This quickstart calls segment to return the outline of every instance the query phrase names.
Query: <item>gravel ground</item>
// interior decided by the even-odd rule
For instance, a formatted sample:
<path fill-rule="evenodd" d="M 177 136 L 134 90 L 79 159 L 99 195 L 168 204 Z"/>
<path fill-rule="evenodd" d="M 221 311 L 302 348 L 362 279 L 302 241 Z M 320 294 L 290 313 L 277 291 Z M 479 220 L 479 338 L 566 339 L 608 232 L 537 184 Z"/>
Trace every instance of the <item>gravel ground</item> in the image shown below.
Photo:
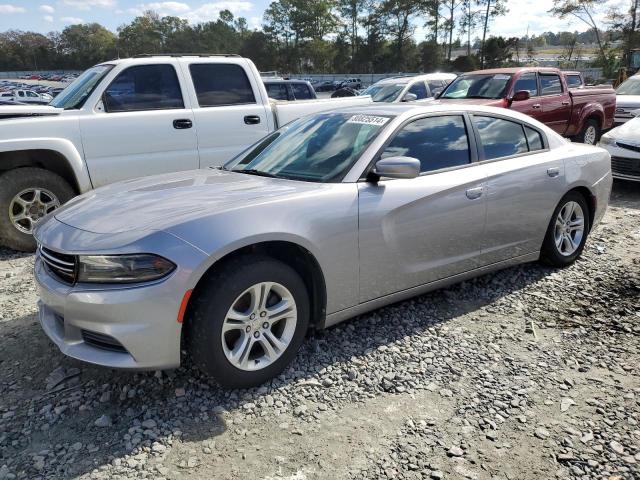
<path fill-rule="evenodd" d="M 310 336 L 292 367 L 269 385 L 247 391 L 225 391 L 187 366 L 171 372 L 128 373 L 96 368 L 66 358 L 48 341 L 37 323 L 31 257 L 0 250 L 0 479 L 26 478 L 309 479 L 433 478 L 458 479 L 639 479 L 640 471 L 640 185 L 616 183 L 610 209 L 600 227 L 592 234 L 582 260 L 562 271 L 532 264 L 510 269 L 390 306 Z"/>

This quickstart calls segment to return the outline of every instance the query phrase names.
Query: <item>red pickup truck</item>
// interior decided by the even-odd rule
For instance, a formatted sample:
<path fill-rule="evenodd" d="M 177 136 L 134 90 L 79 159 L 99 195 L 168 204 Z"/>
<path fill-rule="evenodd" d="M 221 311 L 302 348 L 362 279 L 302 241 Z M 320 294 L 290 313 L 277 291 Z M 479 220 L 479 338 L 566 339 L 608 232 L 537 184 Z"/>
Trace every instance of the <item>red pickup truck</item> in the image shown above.
<path fill-rule="evenodd" d="M 612 87 L 604 86 L 571 88 L 567 86 L 567 80 L 564 73 L 554 68 L 530 67 L 519 67 L 476 71 L 463 74 L 448 85 L 438 98 L 439 102 L 472 103 L 510 108 L 529 115 L 544 123 L 562 135 L 583 143 L 596 144 L 602 131 L 613 127 L 616 104 L 616 95 Z"/>

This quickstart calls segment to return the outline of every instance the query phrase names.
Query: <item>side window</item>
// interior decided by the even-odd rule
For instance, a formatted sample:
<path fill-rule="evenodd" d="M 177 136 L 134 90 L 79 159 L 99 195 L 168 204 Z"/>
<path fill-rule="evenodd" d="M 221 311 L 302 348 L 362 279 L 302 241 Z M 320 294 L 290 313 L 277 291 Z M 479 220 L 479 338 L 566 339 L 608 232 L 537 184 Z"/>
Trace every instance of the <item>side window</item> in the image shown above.
<path fill-rule="evenodd" d="M 582 86 L 582 81 L 580 76 L 578 75 L 568 75 L 564 78 L 566 78 L 567 84 L 569 88 L 576 88 Z"/>
<path fill-rule="evenodd" d="M 241 66 L 233 64 L 206 64 L 190 64 L 190 70 L 200 107 L 208 107 L 256 103 L 254 93 L 248 78 L 244 70 Z"/>
<path fill-rule="evenodd" d="M 538 131 L 525 125 L 524 127 L 528 145 L 529 151 L 542 150 L 544 146 L 541 135 Z"/>
<path fill-rule="evenodd" d="M 282 83 L 267 83 L 265 85 L 267 92 L 269 98 L 277 100 L 288 100 L 288 94 L 286 85 Z"/>
<path fill-rule="evenodd" d="M 18 96 L 22 97 L 26 96 L 25 95 L 23 91 L 18 91 Z"/>
<path fill-rule="evenodd" d="M 520 91 L 528 91 L 531 97 L 538 96 L 538 89 L 536 75 L 535 71 L 530 73 L 526 73 L 521 75 L 515 83 L 513 89 L 513 93 Z"/>
<path fill-rule="evenodd" d="M 120 73 L 105 91 L 105 110 L 110 113 L 117 112 L 171 109 L 183 109 L 184 105 L 181 90 L 176 72 L 172 65 L 156 64 L 130 67 Z"/>
<path fill-rule="evenodd" d="M 474 116 L 473 121 L 479 133 L 486 160 L 509 156 L 529 152 L 522 124 L 494 117 L 480 116 Z"/>
<path fill-rule="evenodd" d="M 419 81 L 419 82 L 414 83 L 410 88 L 408 92 L 416 95 L 418 100 L 428 98 L 427 90 L 425 85 L 423 81 Z"/>
<path fill-rule="evenodd" d="M 382 153 L 382 158 L 394 156 L 406 156 L 416 158 L 421 161 L 421 172 L 427 172 L 457 166 L 465 165 L 471 163 L 470 150 L 466 129 L 463 117 L 458 115 L 446 115 L 448 116 L 427 117 L 409 123 L 400 130 Z"/>
<path fill-rule="evenodd" d="M 427 84 L 429 88 L 432 97 L 433 96 L 434 96 L 440 93 L 441 93 L 445 86 L 446 86 L 444 81 L 438 80 L 430 80 L 432 81 L 427 81 Z"/>
<path fill-rule="evenodd" d="M 29 91 L 26 92 L 28 97 L 34 98 L 38 98 L 38 96 L 35 92 Z"/>
<path fill-rule="evenodd" d="M 291 86 L 293 90 L 294 95 L 297 100 L 309 99 L 313 98 L 309 89 L 307 85 L 303 83 L 292 83 Z"/>
<path fill-rule="evenodd" d="M 540 74 L 541 95 L 551 95 L 558 94 L 562 93 L 562 85 L 559 76 L 555 74 Z"/>

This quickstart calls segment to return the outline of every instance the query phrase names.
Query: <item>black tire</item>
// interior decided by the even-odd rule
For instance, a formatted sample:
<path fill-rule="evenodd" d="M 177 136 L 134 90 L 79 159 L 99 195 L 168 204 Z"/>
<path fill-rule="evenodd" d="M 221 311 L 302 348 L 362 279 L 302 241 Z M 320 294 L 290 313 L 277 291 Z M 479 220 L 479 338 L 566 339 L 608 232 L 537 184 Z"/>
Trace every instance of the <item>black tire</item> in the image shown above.
<path fill-rule="evenodd" d="M 75 196 L 75 192 L 63 178 L 52 172 L 38 168 L 26 167 L 8 171 L 0 175 L 0 244 L 19 251 L 31 252 L 35 250 L 36 246 L 35 240 L 31 234 L 20 230 L 12 223 L 9 214 L 9 209 L 13 200 L 20 192 L 30 189 L 39 189 L 47 191 L 54 195 L 61 206 Z"/>
<path fill-rule="evenodd" d="M 563 197 L 554 211 L 549 224 L 545 237 L 541 251 L 541 259 L 546 263 L 556 267 L 566 267 L 574 263 L 581 255 L 585 245 L 590 229 L 590 211 L 586 200 L 583 195 L 575 191 L 571 191 Z M 570 255 L 565 255 L 561 253 L 556 245 L 555 238 L 555 229 L 556 219 L 563 208 L 568 202 L 575 202 L 579 204 L 582 209 L 584 217 L 584 232 L 578 248 Z"/>
<path fill-rule="evenodd" d="M 594 145 L 599 141 L 601 134 L 601 130 L 599 122 L 595 119 L 587 119 L 584 124 L 583 128 L 579 134 L 575 138 L 576 142 Z M 589 138 L 591 138 L 590 132 L 595 131 L 593 137 L 593 141 L 589 141 Z"/>
<path fill-rule="evenodd" d="M 283 263 L 268 257 L 256 255 L 247 255 L 231 260 L 224 265 L 221 270 L 204 280 L 204 284 L 198 287 L 196 295 L 190 303 L 185 335 L 188 351 L 195 365 L 204 373 L 212 377 L 222 386 L 232 388 L 246 388 L 259 385 L 280 374 L 296 355 L 308 330 L 310 310 L 308 293 L 303 281 L 294 269 Z M 236 299 L 249 288 L 261 282 L 277 282 L 289 290 L 295 300 L 297 312 L 297 320 L 294 333 L 288 347 L 284 351 L 273 363 L 259 370 L 243 370 L 233 365 L 225 355 L 222 343 L 222 329 L 226 315 Z"/>

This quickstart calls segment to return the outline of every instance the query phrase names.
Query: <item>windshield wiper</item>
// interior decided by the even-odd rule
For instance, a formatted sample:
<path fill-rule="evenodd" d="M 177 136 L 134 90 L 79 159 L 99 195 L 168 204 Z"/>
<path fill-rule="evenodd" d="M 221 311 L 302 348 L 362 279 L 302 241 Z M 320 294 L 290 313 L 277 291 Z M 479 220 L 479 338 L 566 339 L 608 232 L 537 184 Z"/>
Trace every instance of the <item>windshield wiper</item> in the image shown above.
<path fill-rule="evenodd" d="M 272 178 L 281 178 L 281 177 L 275 174 L 269 172 L 257 170 L 258 169 L 233 169 L 232 172 L 243 173 L 249 174 L 252 175 L 260 176 Z"/>

